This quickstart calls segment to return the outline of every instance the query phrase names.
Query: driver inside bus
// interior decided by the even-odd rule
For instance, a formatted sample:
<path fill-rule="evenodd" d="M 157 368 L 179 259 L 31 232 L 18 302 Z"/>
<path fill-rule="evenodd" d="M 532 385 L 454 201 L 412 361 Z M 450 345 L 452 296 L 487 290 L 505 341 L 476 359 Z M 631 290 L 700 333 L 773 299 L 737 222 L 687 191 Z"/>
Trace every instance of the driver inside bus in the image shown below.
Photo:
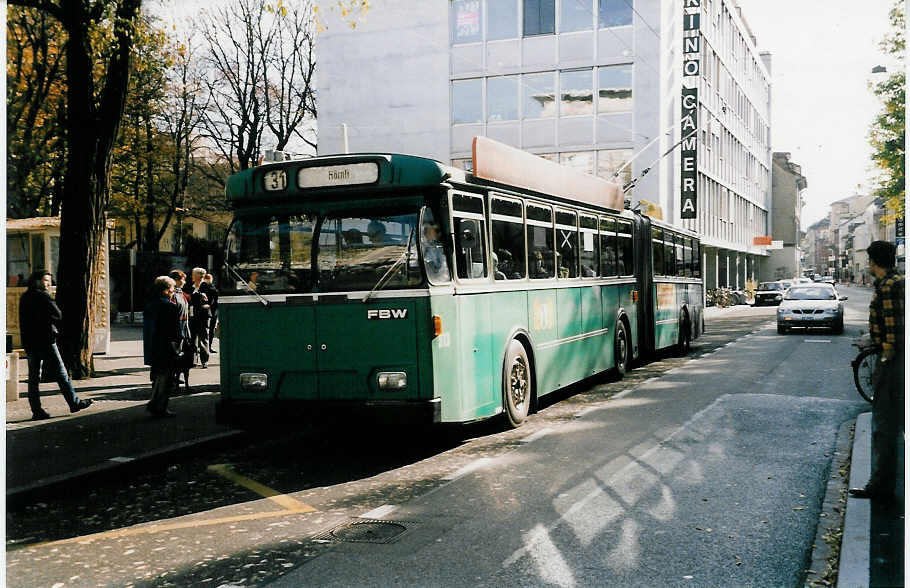
<path fill-rule="evenodd" d="M 444 282 L 450 280 L 450 276 L 441 239 L 441 230 L 438 224 L 432 219 L 425 218 L 423 225 L 422 252 L 427 274 L 430 280 L 437 282 Z"/>

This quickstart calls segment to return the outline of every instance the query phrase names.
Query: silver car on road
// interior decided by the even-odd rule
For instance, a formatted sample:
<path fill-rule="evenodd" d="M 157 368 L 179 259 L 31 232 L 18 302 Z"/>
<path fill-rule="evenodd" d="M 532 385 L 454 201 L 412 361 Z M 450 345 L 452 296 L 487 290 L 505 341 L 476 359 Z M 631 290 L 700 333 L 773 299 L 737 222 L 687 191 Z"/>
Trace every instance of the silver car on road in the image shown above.
<path fill-rule="evenodd" d="M 829 328 L 836 334 L 842 333 L 844 324 L 844 306 L 843 302 L 847 300 L 846 296 L 840 297 L 833 285 L 822 283 L 816 283 L 809 285 L 794 285 L 787 290 L 777 310 L 777 329 L 779 334 L 785 334 L 793 327 L 818 328 Z"/>

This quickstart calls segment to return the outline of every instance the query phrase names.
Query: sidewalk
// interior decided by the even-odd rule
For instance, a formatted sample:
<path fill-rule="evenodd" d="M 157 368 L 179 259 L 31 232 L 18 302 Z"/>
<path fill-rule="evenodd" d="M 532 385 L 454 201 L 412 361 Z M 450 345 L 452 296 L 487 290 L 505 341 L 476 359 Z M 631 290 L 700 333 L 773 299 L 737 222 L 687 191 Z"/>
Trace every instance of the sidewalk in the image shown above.
<path fill-rule="evenodd" d="M 889 587 L 904 586 L 904 538 L 905 495 L 904 482 L 904 452 L 900 450 L 897 476 L 896 501 L 890 505 L 864 499 L 858 499 L 848 495 L 839 563 L 838 588 L 879 587 Z M 856 423 L 851 462 L 849 487 L 863 487 L 869 478 L 871 467 L 871 412 L 859 414 Z"/>
<path fill-rule="evenodd" d="M 41 384 L 43 406 L 54 418 L 33 423 L 26 395 L 27 364 L 20 359 L 19 400 L 6 403 L 6 496 L 8 502 L 29 500 L 31 493 L 98 473 L 123 471 L 127 467 L 143 467 L 149 460 L 239 435 L 239 431 L 215 423 L 214 413 L 219 383 L 219 354 L 213 354 L 207 369 L 194 368 L 190 373 L 191 392 L 182 387 L 169 406 L 178 416 L 170 419 L 152 419 L 144 409 L 151 392 L 147 366 L 142 365 L 141 327 L 114 325 L 110 353 L 95 357 L 96 378 L 74 382 L 78 396 L 95 400 L 90 408 L 71 416 L 55 383 Z M 901 454 L 898 492 L 901 498 L 894 506 L 886 507 L 850 497 L 847 502 L 840 557 L 839 588 L 903 586 L 904 552 L 903 454 Z M 870 413 L 863 413 L 857 420 L 853 444 L 850 487 L 861 486 L 868 477 L 870 464 Z M 705 309 L 706 320 L 750 307 L 741 305 L 723 308 L 711 307 Z"/>
<path fill-rule="evenodd" d="M 215 422 L 214 413 L 219 381 L 219 354 L 213 354 L 207 369 L 193 368 L 190 373 L 190 391 L 181 385 L 179 391 L 170 401 L 169 408 L 178 414 L 172 419 L 152 419 L 145 409 L 151 390 L 148 366 L 143 366 L 141 326 L 113 325 L 110 353 L 94 356 L 97 377 L 73 382 L 77 396 L 94 400 L 92 406 L 72 416 L 55 382 L 41 384 L 42 405 L 54 418 L 33 423 L 27 397 L 27 361 L 19 359 L 19 399 L 5 403 L 6 429 L 6 500 L 16 500 L 32 491 L 98 472 L 110 470 L 192 445 L 240 434 Z M 217 339 L 213 348 L 218 349 Z"/>

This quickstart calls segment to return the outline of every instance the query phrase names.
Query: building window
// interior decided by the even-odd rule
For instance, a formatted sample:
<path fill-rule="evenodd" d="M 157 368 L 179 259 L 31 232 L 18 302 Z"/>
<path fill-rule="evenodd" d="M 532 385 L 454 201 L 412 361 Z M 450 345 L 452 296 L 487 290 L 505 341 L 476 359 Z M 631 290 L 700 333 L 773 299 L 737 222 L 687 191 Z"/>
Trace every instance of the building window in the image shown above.
<path fill-rule="evenodd" d="M 560 164 L 593 176 L 594 166 L 594 151 L 582 151 L 580 152 L 559 153 L 559 162 Z"/>
<path fill-rule="evenodd" d="M 487 121 L 495 121 L 518 120 L 518 76 L 501 76 L 487 78 Z"/>
<path fill-rule="evenodd" d="M 555 0 L 524 0 L 523 9 L 524 22 L 523 31 L 524 36 L 551 34 L 555 33 Z"/>
<path fill-rule="evenodd" d="M 215 241 L 216 243 L 220 243 L 224 240 L 226 232 L 226 228 L 222 225 L 206 224 L 206 238 L 211 241 Z"/>
<path fill-rule="evenodd" d="M 477 123 L 482 122 L 483 111 L 482 104 L 482 79 L 470 79 L 453 81 L 452 99 L 453 117 L 453 123 Z"/>
<path fill-rule="evenodd" d="M 453 44 L 457 44 L 474 42 L 478 42 L 482 40 L 481 0 L 452 0 L 452 40 Z"/>
<path fill-rule="evenodd" d="M 123 248 L 126 244 L 126 227 L 122 226 L 118 226 L 114 228 L 111 237 L 111 245 L 112 249 L 119 249 Z"/>
<path fill-rule="evenodd" d="M 592 29 L 592 0 L 562 0 L 560 4 L 560 32 L 569 32 L 587 30 Z"/>
<path fill-rule="evenodd" d="M 602 28 L 618 26 L 631 25 L 633 12 L 632 0 L 598 0 L 598 13 L 599 27 Z"/>
<path fill-rule="evenodd" d="M 509 39 L 518 37 L 518 11 L 517 0 L 487 0 L 487 40 Z"/>
<path fill-rule="evenodd" d="M 633 69 L 632 64 L 598 67 L 598 113 L 627 112 L 632 110 L 632 79 Z"/>
<path fill-rule="evenodd" d="M 24 287 L 31 271 L 31 267 L 29 255 L 29 237 L 28 233 L 12 233 L 7 235 L 6 245 L 7 255 L 7 287 Z"/>
<path fill-rule="evenodd" d="M 561 96 L 560 115 L 565 116 L 594 114 L 591 69 L 576 71 L 566 71 L 560 72 L 560 92 Z"/>
<path fill-rule="evenodd" d="M 610 181 L 618 182 L 624 185 L 631 181 L 632 170 L 631 165 L 624 168 L 617 178 L 613 178 L 614 173 L 626 162 L 632 157 L 633 149 L 614 149 L 612 150 L 601 150 L 597 152 L 597 176 Z"/>
<path fill-rule="evenodd" d="M 537 74 L 523 75 L 524 99 L 524 109 L 523 114 L 524 118 L 542 118 L 555 116 L 556 110 L 556 104 L 554 72 L 548 72 Z"/>

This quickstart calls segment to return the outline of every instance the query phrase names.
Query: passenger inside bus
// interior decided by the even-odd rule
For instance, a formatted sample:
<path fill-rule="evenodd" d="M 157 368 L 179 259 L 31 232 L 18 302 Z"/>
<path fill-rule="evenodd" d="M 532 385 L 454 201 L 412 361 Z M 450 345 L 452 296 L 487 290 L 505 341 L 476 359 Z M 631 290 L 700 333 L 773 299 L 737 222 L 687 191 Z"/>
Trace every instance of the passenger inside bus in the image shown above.
<path fill-rule="evenodd" d="M 385 224 L 382 222 L 374 219 L 370 221 L 367 230 L 368 237 L 371 243 L 384 243 L 389 241 Z"/>
<path fill-rule="evenodd" d="M 437 282 L 450 281 L 450 276 L 449 271 L 446 263 L 443 245 L 441 238 L 441 230 L 439 226 L 433 219 L 432 214 L 428 212 L 424 217 L 422 246 L 422 253 L 428 277 L 431 281 Z"/>

